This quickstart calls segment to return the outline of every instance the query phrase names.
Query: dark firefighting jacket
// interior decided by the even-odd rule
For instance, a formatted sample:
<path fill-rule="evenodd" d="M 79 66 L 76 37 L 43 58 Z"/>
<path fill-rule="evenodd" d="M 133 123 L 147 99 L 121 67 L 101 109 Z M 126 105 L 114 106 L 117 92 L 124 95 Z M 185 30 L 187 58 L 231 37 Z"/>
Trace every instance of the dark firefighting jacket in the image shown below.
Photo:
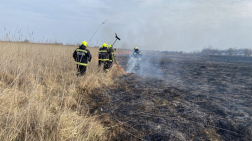
<path fill-rule="evenodd" d="M 108 52 L 109 61 L 111 62 L 114 62 L 114 53 L 115 49 L 110 48 L 110 50 L 109 48 L 107 52 Z"/>
<path fill-rule="evenodd" d="M 87 66 L 88 61 L 91 61 L 92 57 L 89 50 L 88 49 L 87 50 L 85 46 L 81 45 L 82 46 L 78 46 L 80 47 L 76 49 L 73 54 L 73 58 L 75 59 L 77 65 Z"/>
<path fill-rule="evenodd" d="M 101 61 L 102 61 L 102 56 L 100 51 L 101 51 L 103 47 L 102 47 L 100 48 L 99 49 L 98 60 Z"/>
<path fill-rule="evenodd" d="M 109 61 L 109 56 L 107 51 L 107 47 L 102 47 L 104 48 L 100 48 L 99 53 L 99 55 L 101 59 L 99 60 L 104 61 Z"/>
<path fill-rule="evenodd" d="M 132 56 L 136 59 L 141 60 L 142 56 L 142 54 L 137 48 L 133 53 L 133 55 Z"/>

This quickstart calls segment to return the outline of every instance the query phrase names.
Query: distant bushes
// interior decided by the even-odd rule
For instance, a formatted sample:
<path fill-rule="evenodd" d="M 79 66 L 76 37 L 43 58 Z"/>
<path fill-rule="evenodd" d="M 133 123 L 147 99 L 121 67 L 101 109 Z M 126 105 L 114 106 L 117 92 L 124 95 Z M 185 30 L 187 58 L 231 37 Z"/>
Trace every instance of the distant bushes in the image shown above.
<path fill-rule="evenodd" d="M 242 48 L 238 49 L 234 48 L 230 48 L 225 50 L 214 49 L 211 47 L 207 47 L 209 48 L 205 48 L 201 50 L 200 54 L 207 55 L 227 55 L 231 56 L 235 55 L 242 56 L 247 56 L 247 57 L 251 56 L 252 52 L 252 50 L 250 49 L 246 49 L 248 48 L 244 49 Z"/>

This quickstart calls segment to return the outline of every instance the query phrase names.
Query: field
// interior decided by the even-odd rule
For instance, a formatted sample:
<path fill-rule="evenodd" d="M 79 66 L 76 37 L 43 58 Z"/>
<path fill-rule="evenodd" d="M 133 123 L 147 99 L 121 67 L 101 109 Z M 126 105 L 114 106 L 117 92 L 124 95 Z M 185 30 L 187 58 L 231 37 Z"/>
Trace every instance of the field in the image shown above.
<path fill-rule="evenodd" d="M 76 77 L 76 66 L 71 54 L 78 47 L 49 44 L 16 43 L 8 42 L 0 42 L 0 122 L 0 140 L 98 140 L 180 140 L 184 141 L 191 140 L 237 140 L 248 141 L 252 140 L 252 58 L 233 56 L 210 56 L 174 55 L 143 51 L 142 71 L 135 74 L 129 72 L 129 50 L 117 50 L 116 59 L 121 67 L 114 66 L 109 73 L 104 73 L 98 66 L 97 62 L 98 48 L 88 47 L 94 57 L 88 65 L 87 74 L 83 77 Z"/>
<path fill-rule="evenodd" d="M 248 141 L 252 140 L 252 58 L 235 56 L 202 56 L 180 55 L 155 55 L 146 53 L 143 63 L 143 72 L 141 76 L 133 74 L 129 74 L 120 78 L 120 87 L 117 89 L 106 90 L 111 100 L 101 106 L 103 113 L 109 113 L 114 121 L 117 121 L 119 126 L 123 127 L 126 131 L 132 134 L 128 139 L 133 140 L 219 140 L 237 140 Z M 127 64 L 128 56 L 118 56 L 121 65 L 127 70 Z"/>
<path fill-rule="evenodd" d="M 0 42 L 0 93 L 0 140 L 76 140 L 110 140 L 111 135 L 107 135 L 108 132 L 101 123 L 97 116 L 89 114 L 89 105 L 86 103 L 93 103 L 87 99 L 94 96 L 104 88 L 116 85 L 113 80 L 120 75 L 116 68 L 105 74 L 102 70 L 97 68 L 98 63 L 96 59 L 98 54 L 98 48 L 89 48 L 94 59 L 88 65 L 88 71 L 86 77 L 76 77 L 76 66 L 72 56 L 73 51 L 78 47 L 74 46 L 68 46 L 48 44 L 15 43 L 9 42 Z"/>

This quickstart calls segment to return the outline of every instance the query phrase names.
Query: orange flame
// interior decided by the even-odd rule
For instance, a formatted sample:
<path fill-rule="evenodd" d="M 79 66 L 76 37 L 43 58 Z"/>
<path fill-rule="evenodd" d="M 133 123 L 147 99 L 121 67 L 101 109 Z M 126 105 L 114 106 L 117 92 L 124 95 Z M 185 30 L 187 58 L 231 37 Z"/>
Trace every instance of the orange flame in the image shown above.
<path fill-rule="evenodd" d="M 95 60 L 98 60 L 98 57 L 96 55 Z"/>
<path fill-rule="evenodd" d="M 121 55 L 123 53 L 121 52 L 116 52 L 113 54 L 117 55 Z M 125 54 L 124 52 L 123 54 Z"/>
<path fill-rule="evenodd" d="M 126 73 L 122 66 L 121 65 L 117 65 L 117 69 L 119 69 L 125 76 L 126 74 Z M 117 61 L 117 64 L 119 64 L 119 61 Z"/>
<path fill-rule="evenodd" d="M 128 52 L 125 54 L 129 55 L 131 53 Z"/>

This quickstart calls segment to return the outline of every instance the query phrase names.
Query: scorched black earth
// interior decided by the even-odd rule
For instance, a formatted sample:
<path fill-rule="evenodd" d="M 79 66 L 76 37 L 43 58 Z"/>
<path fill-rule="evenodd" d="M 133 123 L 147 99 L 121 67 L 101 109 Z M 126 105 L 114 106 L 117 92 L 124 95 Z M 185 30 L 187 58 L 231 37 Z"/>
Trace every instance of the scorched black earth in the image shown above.
<path fill-rule="evenodd" d="M 100 112 L 110 115 L 112 121 L 118 123 L 114 126 L 124 129 L 122 135 L 118 140 L 180 140 L 184 141 L 189 140 L 227 140 L 252 141 L 252 67 L 251 58 L 233 57 L 223 56 L 225 57 L 213 56 L 203 57 L 178 55 L 174 56 L 168 55 L 164 55 L 159 59 L 154 59 L 159 57 L 154 56 L 145 59 L 150 64 L 147 69 L 146 65 L 144 75 L 129 74 L 122 76 L 118 82 L 120 86 L 118 89 L 112 89 L 106 90 L 105 95 L 109 100 L 96 109 L 104 109 Z M 127 56 L 120 56 L 116 58 L 127 70 Z M 162 73 L 155 73 L 158 68 Z"/>

